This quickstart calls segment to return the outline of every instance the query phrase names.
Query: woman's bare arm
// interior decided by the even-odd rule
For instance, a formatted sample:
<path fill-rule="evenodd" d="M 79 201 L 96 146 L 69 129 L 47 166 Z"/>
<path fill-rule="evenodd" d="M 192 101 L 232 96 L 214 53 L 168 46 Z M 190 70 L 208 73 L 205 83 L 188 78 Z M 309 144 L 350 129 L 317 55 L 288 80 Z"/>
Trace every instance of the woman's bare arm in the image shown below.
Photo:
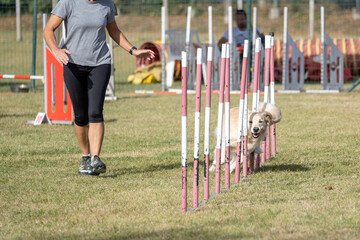
<path fill-rule="evenodd" d="M 108 24 L 106 27 L 111 38 L 121 47 L 126 51 L 129 52 L 130 50 L 133 46 L 127 39 L 125 35 L 121 32 L 117 25 L 115 21 L 113 22 Z M 136 49 L 138 50 L 133 50 L 132 54 L 135 56 L 151 59 L 155 57 L 155 55 L 153 51 L 148 49 Z"/>
<path fill-rule="evenodd" d="M 68 54 L 71 54 L 68 50 L 64 49 L 59 49 L 58 44 L 57 44 L 54 32 L 60 25 L 62 23 L 63 19 L 55 15 L 51 15 L 51 16 L 46 25 L 43 32 L 43 36 L 48 46 L 52 52 L 55 58 L 61 63 L 66 65 L 67 64 L 69 59 Z"/>

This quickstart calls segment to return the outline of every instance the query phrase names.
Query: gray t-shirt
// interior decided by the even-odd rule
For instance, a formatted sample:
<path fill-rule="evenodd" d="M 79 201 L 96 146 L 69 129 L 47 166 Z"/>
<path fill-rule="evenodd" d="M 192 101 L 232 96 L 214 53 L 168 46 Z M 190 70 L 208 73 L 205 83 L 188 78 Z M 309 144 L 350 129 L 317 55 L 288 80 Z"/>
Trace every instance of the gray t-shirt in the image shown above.
<path fill-rule="evenodd" d="M 247 30 L 243 31 L 242 31 L 237 27 L 233 27 L 233 38 L 237 46 L 243 46 L 244 44 L 244 40 L 248 39 L 247 32 Z M 224 38 L 228 40 L 229 38 L 229 32 L 227 29 L 223 35 Z M 257 34 L 261 33 L 260 32 L 260 31 L 257 27 Z M 252 31 L 250 31 L 250 36 L 252 36 Z"/>
<path fill-rule="evenodd" d="M 113 0 L 98 0 L 94 2 L 91 2 L 87 0 L 60 0 L 51 13 L 65 20 L 66 36 L 63 48 L 67 49 L 72 53 L 69 56 L 69 62 L 72 63 L 84 66 L 97 66 L 103 64 L 111 64 L 111 56 L 106 41 L 106 31 L 105 29 L 107 24 L 115 21 L 115 15 L 117 15 L 117 11 L 115 6 Z"/>

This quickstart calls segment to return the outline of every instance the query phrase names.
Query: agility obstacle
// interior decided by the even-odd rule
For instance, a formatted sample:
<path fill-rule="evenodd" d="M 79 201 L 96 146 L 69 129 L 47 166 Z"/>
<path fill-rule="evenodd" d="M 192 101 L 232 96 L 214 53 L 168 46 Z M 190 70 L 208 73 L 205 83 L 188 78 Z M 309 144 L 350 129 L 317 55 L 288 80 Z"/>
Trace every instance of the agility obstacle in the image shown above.
<path fill-rule="evenodd" d="M 166 91 L 166 79 L 165 60 L 165 49 L 166 39 L 165 35 L 166 29 L 166 10 L 165 6 L 162 6 L 161 9 L 161 45 L 162 49 L 161 54 L 161 60 L 162 66 L 161 79 L 162 91 Z"/>
<path fill-rule="evenodd" d="M 193 175 L 193 189 L 192 208 L 187 209 L 187 118 L 187 102 L 188 92 L 187 87 L 188 59 L 186 52 L 182 52 L 182 80 L 181 87 L 182 91 L 181 140 L 182 184 L 182 199 L 181 208 L 183 213 L 192 211 L 205 204 L 206 201 L 214 197 L 221 192 L 221 156 L 225 154 L 225 173 L 224 190 L 231 188 L 230 179 L 230 120 L 230 48 L 229 44 L 223 44 L 221 54 L 220 87 L 218 105 L 218 116 L 215 152 L 215 194 L 209 195 L 209 184 L 210 180 L 209 171 L 210 149 L 210 127 L 211 95 L 211 77 L 213 53 L 213 48 L 208 46 L 207 53 L 206 101 L 205 110 L 204 156 L 204 201 L 199 203 L 199 172 L 200 120 L 201 92 L 200 87 L 196 87 L 195 96 L 194 150 Z M 241 82 L 239 83 L 240 93 L 239 109 L 238 134 L 236 150 L 235 184 L 246 178 L 249 173 L 253 173 L 261 166 L 258 157 L 256 167 L 250 157 L 249 167 L 248 169 L 247 146 L 248 116 L 247 117 L 248 107 L 248 63 L 248 39 L 244 44 L 244 52 L 241 76 Z M 265 97 L 268 102 L 275 102 L 274 77 L 273 70 L 274 72 L 273 55 L 274 46 L 273 43 L 273 36 L 266 36 L 266 71 L 267 80 L 265 81 L 268 92 Z M 261 39 L 257 37 L 255 49 L 255 67 L 254 71 L 255 79 L 253 91 L 253 111 L 259 111 L 259 97 L 260 73 Z M 196 77 L 198 82 L 201 78 L 201 49 L 198 48 Z M 241 160 L 242 162 L 242 179 L 240 176 Z M 270 153 L 270 147 L 267 147 L 267 152 Z"/>
<path fill-rule="evenodd" d="M 182 58 L 181 54 L 182 50 L 187 52 L 188 61 L 188 65 L 187 69 L 188 73 L 188 79 L 187 89 L 193 89 L 195 85 L 196 81 L 196 56 L 195 49 L 193 45 L 193 39 L 201 47 L 203 52 L 202 59 L 202 69 L 204 77 L 206 78 L 206 58 L 205 51 L 206 53 L 205 45 L 201 43 L 197 32 L 192 30 L 191 29 L 191 13 L 192 9 L 190 5 L 187 10 L 187 14 L 186 29 L 171 29 L 165 30 L 165 24 L 166 26 L 165 17 L 165 10 L 162 10 L 162 15 L 164 15 L 162 18 L 162 41 L 163 49 L 167 48 L 167 53 L 168 55 L 167 62 L 162 62 L 162 76 L 166 81 L 166 86 L 162 86 L 164 92 L 167 87 L 171 87 L 173 83 L 173 75 L 175 67 L 175 61 Z M 166 44 L 166 37 L 168 38 L 170 44 Z"/>
<path fill-rule="evenodd" d="M 191 6 L 189 6 L 187 12 L 186 29 L 165 29 L 166 22 L 165 21 L 165 8 L 162 6 L 162 33 L 161 31 L 162 39 L 162 49 L 167 48 L 168 57 L 166 63 L 164 56 L 162 62 L 162 77 L 165 81 L 162 80 L 162 91 L 173 91 L 173 89 L 166 89 L 172 86 L 173 82 L 173 74 L 175 67 L 175 60 L 181 60 L 181 51 L 187 51 L 188 63 L 187 69 L 188 73 L 187 81 L 188 80 L 187 88 L 191 90 L 194 88 L 196 81 L 196 75 L 195 71 L 196 65 L 196 55 L 193 43 L 194 41 L 202 50 L 202 75 L 205 80 L 207 76 L 206 46 L 201 42 L 197 32 L 192 30 L 191 29 Z M 240 54 L 233 40 L 232 29 L 232 14 L 229 14 L 229 20 L 228 29 L 229 33 L 230 55 L 230 91 L 239 91 L 240 79 Z M 208 46 L 213 47 L 212 76 L 212 90 L 219 89 L 220 85 L 219 81 L 221 56 L 220 51 L 213 37 L 212 28 L 212 7 L 208 6 L 208 29 L 209 35 Z M 232 8 L 230 5 L 228 11 L 232 12 Z M 166 42 L 166 38 L 170 41 Z"/>
<path fill-rule="evenodd" d="M 257 38 L 255 42 L 255 48 L 254 69 L 253 87 L 252 106 L 252 112 L 258 112 L 259 110 L 260 85 L 261 59 L 261 39 Z M 255 169 L 259 168 L 260 166 L 260 157 L 258 153 L 252 152 L 250 155 L 249 169 L 250 173 L 253 173 Z M 255 162 L 255 168 L 254 165 L 254 160 Z"/>
<path fill-rule="evenodd" d="M 244 47 L 242 67 L 242 73 L 240 87 L 240 95 L 238 125 L 238 132 L 237 145 L 236 154 L 235 179 L 235 183 L 238 183 L 240 180 L 240 165 L 242 159 L 243 161 L 243 177 L 247 177 L 247 126 L 248 120 L 247 111 L 248 113 L 247 104 L 247 91 L 248 73 L 247 69 L 248 63 L 248 40 L 244 40 Z M 241 151 L 241 146 L 243 146 L 243 151 Z"/>
<path fill-rule="evenodd" d="M 275 105 L 275 83 L 274 64 L 274 33 L 271 33 L 271 38 L 270 57 L 270 67 L 269 65 L 270 71 L 270 103 L 274 105 Z M 271 126 L 271 134 L 270 132 L 271 138 L 271 148 L 272 156 L 275 156 L 276 154 L 276 126 L 277 125 L 273 124 Z"/>
<path fill-rule="evenodd" d="M 210 199 L 209 198 L 209 164 L 210 160 L 209 156 L 210 152 L 210 124 L 211 102 L 211 96 L 212 70 L 213 48 L 212 46 L 208 47 L 207 58 L 207 68 L 206 89 L 206 99 L 205 114 L 205 118 L 204 145 L 204 200 Z"/>
<path fill-rule="evenodd" d="M 111 69 L 110 76 L 105 95 L 105 100 L 109 100 L 112 101 L 117 100 L 117 98 L 115 94 L 115 79 L 114 70 L 115 72 L 114 63 L 114 57 L 115 59 L 113 41 L 111 37 L 109 39 L 109 44 L 107 44 L 111 55 Z"/>
<path fill-rule="evenodd" d="M 313 93 L 337 93 L 343 90 L 344 78 L 344 57 L 342 53 L 325 31 L 325 10 L 323 6 L 321 8 L 321 53 L 320 57 L 321 69 L 321 80 L 322 90 L 306 90 L 306 92 Z"/>
<path fill-rule="evenodd" d="M 44 76 L 24 75 L 20 75 L 0 74 L 0 78 L 17 79 L 25 79 L 44 80 L 44 112 L 39 112 L 34 120 L 26 121 L 30 124 L 39 125 L 43 123 L 56 124 L 73 124 L 72 117 L 72 104 L 63 79 L 63 67 L 56 59 L 46 45 L 45 39 L 43 42 L 43 52 L 44 72 Z M 114 84 L 113 43 L 110 39 L 109 47 L 112 58 L 111 63 L 111 74 L 106 92 L 105 100 L 116 100 Z M 66 35 L 65 25 L 62 23 L 62 28 L 63 36 L 59 45 L 61 47 L 64 43 Z M 47 14 L 43 14 L 43 27 L 44 29 L 47 22 Z"/>
<path fill-rule="evenodd" d="M 44 78 L 44 76 L 36 75 L 16 75 L 4 74 L 0 74 L 0 78 L 7 79 L 26 79 L 43 80 Z"/>
<path fill-rule="evenodd" d="M 253 9 L 253 21 L 252 44 L 252 67 L 254 70 L 255 66 L 255 51 L 256 39 L 258 38 L 257 33 L 257 9 L 255 6 Z M 264 90 L 264 86 L 263 69 L 260 69 L 260 77 L 259 88 L 259 92 Z M 264 55 L 263 47 L 261 43 L 260 45 L 260 58 L 259 60 L 261 64 L 262 67 L 263 65 L 265 56 Z M 250 76 L 252 76 L 252 82 L 254 82 L 254 74 L 256 73 L 254 73 Z"/>
<path fill-rule="evenodd" d="M 21 79 L 44 80 L 44 112 L 39 112 L 34 120 L 26 121 L 30 124 L 39 125 L 43 123 L 68 124 L 72 124 L 72 107 L 70 98 L 66 91 L 66 88 L 63 79 L 63 75 L 62 66 L 55 58 L 50 51 L 46 46 L 45 40 L 43 40 L 44 72 L 44 76 L 26 75 L 19 75 L 1 74 L 0 78 L 17 79 Z M 47 15 L 43 13 L 43 28 L 45 27 L 47 20 Z"/>
<path fill-rule="evenodd" d="M 220 81 L 219 99 L 218 108 L 218 117 L 217 132 L 216 153 L 216 159 L 215 180 L 215 192 L 216 194 L 220 193 L 220 189 L 221 167 L 221 156 L 222 138 L 223 120 L 224 94 L 225 76 L 226 60 L 227 44 L 222 44 L 221 59 Z"/>
<path fill-rule="evenodd" d="M 278 90 L 281 92 L 290 93 L 298 93 L 304 90 L 304 56 L 288 32 L 287 25 L 288 21 L 288 8 L 284 6 L 284 20 L 283 43 L 283 55 L 282 86 L 282 90 Z M 290 66 L 291 75 L 289 78 L 289 66 L 290 46 L 292 50 Z"/>
<path fill-rule="evenodd" d="M 240 85 L 240 54 L 237 48 L 236 42 L 234 41 L 233 36 L 233 27 L 232 25 L 233 21 L 232 14 L 233 16 L 232 10 L 232 6 L 228 6 L 228 22 L 229 40 L 228 38 L 229 44 L 229 65 L 230 63 L 229 76 L 230 80 L 229 85 L 230 83 L 229 89 L 232 91 L 237 90 L 241 90 L 239 89 Z"/>
<path fill-rule="evenodd" d="M 225 82 L 224 86 L 225 94 L 225 117 L 224 121 L 225 121 L 224 125 L 225 129 L 224 133 L 225 155 L 225 189 L 229 188 L 230 186 L 230 80 L 231 72 L 232 68 L 230 60 L 230 51 L 231 45 L 230 42 L 227 46 L 226 50 L 225 67 Z"/>
<path fill-rule="evenodd" d="M 201 98 L 201 80 L 202 74 L 201 76 L 202 69 L 201 71 L 202 65 L 202 49 L 198 47 L 197 52 L 197 57 L 196 78 L 196 98 L 195 115 L 194 142 L 194 170 L 193 191 L 193 206 L 194 208 L 198 207 L 198 194 L 199 174 L 199 159 L 200 137 L 200 120 Z"/>
<path fill-rule="evenodd" d="M 264 75 L 265 79 L 264 80 L 265 84 L 264 89 L 264 103 L 268 103 L 270 102 L 269 93 L 270 73 L 270 66 L 271 36 L 266 34 L 265 39 L 265 68 Z M 263 152 L 261 156 L 261 163 L 265 163 L 266 159 L 270 159 L 270 127 L 268 124 L 267 128 L 266 135 L 262 142 L 262 150 Z"/>
<path fill-rule="evenodd" d="M 182 52 L 181 76 L 182 80 L 181 82 L 182 92 L 182 106 L 181 129 L 181 152 L 182 172 L 182 205 L 181 203 L 182 208 L 182 212 L 186 212 L 187 210 L 187 56 L 186 52 Z"/>
<path fill-rule="evenodd" d="M 321 7 L 321 45 L 322 49 L 321 60 L 321 79 L 323 90 L 329 90 L 342 91 L 343 87 L 344 59 L 343 55 L 325 31 L 325 11 L 324 7 Z M 328 47 L 330 47 L 330 55 L 328 58 Z M 330 76 L 328 76 L 328 68 L 330 71 Z M 328 63 L 328 59 L 331 61 Z"/>
<path fill-rule="evenodd" d="M 212 56 L 211 54 L 212 59 L 211 64 L 212 64 L 211 69 L 212 69 L 211 74 L 211 90 L 216 89 L 218 90 L 220 87 L 219 77 L 220 75 L 220 70 L 221 54 L 216 42 L 213 36 L 212 11 L 212 6 L 208 6 L 208 33 L 209 37 L 208 38 L 209 46 L 212 47 Z M 209 69 L 208 65 L 206 69 Z"/>

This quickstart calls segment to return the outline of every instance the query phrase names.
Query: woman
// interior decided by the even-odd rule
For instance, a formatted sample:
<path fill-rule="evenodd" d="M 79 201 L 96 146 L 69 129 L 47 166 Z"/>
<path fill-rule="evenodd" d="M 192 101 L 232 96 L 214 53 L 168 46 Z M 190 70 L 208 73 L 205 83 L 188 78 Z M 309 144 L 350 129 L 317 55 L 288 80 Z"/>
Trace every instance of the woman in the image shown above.
<path fill-rule="evenodd" d="M 106 43 L 106 28 L 111 38 L 120 46 L 131 54 L 136 56 L 150 59 L 154 58 L 154 52 L 150 50 L 138 50 L 128 41 L 123 33 L 119 29 L 115 21 L 115 16 L 117 13 L 113 0 L 61 0 L 54 8 L 43 33 L 44 38 L 48 46 L 57 60 L 64 65 L 64 80 L 72 102 L 75 115 L 75 122 L 74 127 L 76 136 L 82 152 L 82 158 L 78 174 L 98 175 L 106 172 L 106 165 L 99 159 L 104 133 L 104 129 L 103 108 L 106 90 L 110 76 L 111 64 L 111 56 Z M 54 32 L 60 25 L 65 20 L 66 32 L 66 39 L 63 47 L 60 49 L 57 44 L 55 37 Z"/>

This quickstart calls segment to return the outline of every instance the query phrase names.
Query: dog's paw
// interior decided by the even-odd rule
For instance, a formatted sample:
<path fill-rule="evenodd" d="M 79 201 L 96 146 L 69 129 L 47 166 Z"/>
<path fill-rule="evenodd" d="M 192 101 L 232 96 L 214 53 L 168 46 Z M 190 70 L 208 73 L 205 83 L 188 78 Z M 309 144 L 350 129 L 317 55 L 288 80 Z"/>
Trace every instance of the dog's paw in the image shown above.
<path fill-rule="evenodd" d="M 210 173 L 211 172 L 215 171 L 216 167 L 215 165 L 211 165 L 211 167 L 209 169 Z"/>

